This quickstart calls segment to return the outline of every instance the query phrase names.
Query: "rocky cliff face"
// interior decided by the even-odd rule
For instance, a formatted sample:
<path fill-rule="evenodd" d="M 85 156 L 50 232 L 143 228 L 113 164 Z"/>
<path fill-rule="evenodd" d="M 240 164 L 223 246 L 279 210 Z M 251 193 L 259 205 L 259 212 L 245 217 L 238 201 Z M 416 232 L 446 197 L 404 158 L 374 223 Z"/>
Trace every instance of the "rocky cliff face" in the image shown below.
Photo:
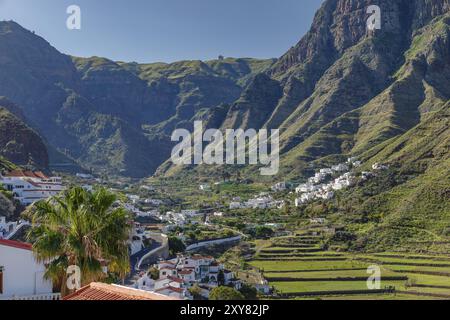
<path fill-rule="evenodd" d="M 48 168 L 48 156 L 46 147 L 41 138 L 37 133 L 23 122 L 20 117 L 21 113 L 19 107 L 18 107 L 3 97 L 0 97 L 0 156 L 17 165 L 30 165 L 42 169 Z M 2 166 L 8 168 L 11 164 L 4 162 Z"/>
<path fill-rule="evenodd" d="M 176 128 L 191 128 L 194 120 L 201 119 L 218 128 L 281 128 L 281 144 L 286 171 L 300 172 L 307 162 L 339 154 L 357 154 L 385 140 L 409 130 L 450 97 L 448 82 L 448 44 L 446 16 L 450 10 L 450 0 L 381 0 L 376 3 L 381 8 L 382 30 L 368 31 L 366 24 L 368 17 L 367 8 L 374 3 L 368 0 L 326 0 L 317 13 L 310 31 L 292 48 L 278 60 L 224 59 L 209 61 L 183 61 L 171 64 L 158 63 L 148 64 L 116 62 L 103 58 L 76 58 L 61 54 L 43 39 L 11 22 L 0 22 L 0 92 L 22 106 L 25 120 L 43 135 L 50 145 L 86 167 L 137 177 L 149 176 L 170 156 L 170 134 Z M 171 166 L 166 163 L 160 173 L 170 171 Z"/>
<path fill-rule="evenodd" d="M 282 168 L 280 177 L 298 178 L 311 161 L 320 161 L 340 155 L 359 154 L 414 127 L 427 117 L 427 113 L 437 109 L 450 99 L 449 89 L 448 20 L 450 5 L 449 0 L 377 1 L 381 9 L 382 30 L 368 31 L 366 22 L 370 15 L 366 10 L 373 2 L 362 0 L 327 0 L 316 15 L 311 29 L 300 42 L 279 59 L 266 73 L 266 78 L 258 77 L 248 88 L 260 88 L 252 93 L 253 101 L 244 94 L 230 109 L 222 127 L 261 128 L 281 128 Z M 257 97 L 275 91 L 270 88 L 278 88 L 277 93 L 261 102 Z"/>
<path fill-rule="evenodd" d="M 64 153 L 67 159 L 77 162 L 85 167 L 135 177 L 150 176 L 170 154 L 170 134 L 176 126 L 189 126 L 190 120 L 205 109 L 213 108 L 223 103 L 231 103 L 238 98 L 253 74 L 264 70 L 272 64 L 273 60 L 227 59 L 206 62 L 196 61 L 186 61 L 173 64 L 157 64 L 141 65 L 134 63 L 122 63 L 96 57 L 84 59 L 63 55 L 44 40 L 13 22 L 0 22 L 0 94 L 22 106 L 24 119 L 41 133 L 55 150 L 52 154 Z M 53 162 L 62 161 L 58 156 Z"/>

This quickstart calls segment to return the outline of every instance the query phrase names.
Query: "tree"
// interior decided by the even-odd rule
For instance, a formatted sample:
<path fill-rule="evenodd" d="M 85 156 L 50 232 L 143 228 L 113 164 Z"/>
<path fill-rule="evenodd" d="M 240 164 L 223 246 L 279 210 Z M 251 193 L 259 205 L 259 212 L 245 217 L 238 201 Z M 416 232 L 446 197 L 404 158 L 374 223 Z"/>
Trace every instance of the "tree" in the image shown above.
<path fill-rule="evenodd" d="M 178 253 L 185 252 L 183 251 L 187 248 L 186 247 L 182 240 L 176 237 L 169 237 L 169 250 L 171 255 L 175 255 Z"/>
<path fill-rule="evenodd" d="M 195 285 L 190 288 L 189 289 L 190 294 L 193 296 L 194 300 L 202 300 L 203 298 L 202 294 L 201 296 L 202 290 L 196 283 Z"/>
<path fill-rule="evenodd" d="M 151 279 L 156 280 L 160 279 L 159 278 L 159 270 L 155 267 L 153 267 L 149 269 L 148 274 L 149 275 Z"/>
<path fill-rule="evenodd" d="M 128 242 L 130 231 L 130 219 L 126 211 L 121 207 L 113 207 L 117 199 L 116 195 L 103 188 L 99 188 L 93 192 L 88 192 L 79 187 L 73 187 L 60 195 L 37 203 L 29 209 L 28 215 L 31 215 L 32 226 L 27 237 L 34 240 L 33 249 L 36 260 L 46 263 L 45 277 L 61 287 L 61 295 L 69 294 L 66 284 L 66 271 L 69 266 L 78 266 L 81 271 L 81 285 L 83 286 L 95 281 L 99 281 L 107 277 L 102 267 L 106 265 L 108 272 L 123 279 L 129 271 L 130 267 L 129 263 Z"/>
<path fill-rule="evenodd" d="M 256 288 L 247 284 L 243 284 L 241 289 L 240 290 L 241 294 L 242 293 L 245 298 L 245 300 L 258 300 L 258 293 Z"/>
<path fill-rule="evenodd" d="M 270 238 L 274 233 L 273 229 L 270 228 L 265 226 L 257 226 L 255 229 L 255 237 L 258 238 Z"/>
<path fill-rule="evenodd" d="M 232 288 L 223 286 L 219 286 L 211 290 L 209 297 L 209 300 L 219 300 L 223 301 L 234 300 L 243 300 L 246 298 L 240 292 Z"/>
<path fill-rule="evenodd" d="M 223 286 L 225 283 L 225 275 L 223 270 L 220 270 L 217 277 L 217 282 L 219 286 Z"/>

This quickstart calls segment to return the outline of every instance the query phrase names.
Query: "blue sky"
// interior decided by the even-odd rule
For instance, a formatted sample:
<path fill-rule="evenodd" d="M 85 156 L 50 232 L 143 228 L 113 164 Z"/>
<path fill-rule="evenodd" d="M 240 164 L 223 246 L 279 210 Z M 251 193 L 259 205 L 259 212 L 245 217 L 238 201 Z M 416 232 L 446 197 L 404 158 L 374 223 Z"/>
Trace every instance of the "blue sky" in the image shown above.
<path fill-rule="evenodd" d="M 236 57 L 248 57 L 265 58 L 278 57 L 294 45 L 309 28 L 316 11 L 324 0 L 129 0 L 0 0 L 0 20 L 13 20 L 43 37 L 60 51 L 77 56 L 102 56 L 115 60 L 145 62 L 164 61 L 168 62 L 189 59 L 213 59 L 220 55 Z M 82 14 L 82 30 L 70 30 L 66 29 L 67 7 L 74 4 L 80 6 Z"/>

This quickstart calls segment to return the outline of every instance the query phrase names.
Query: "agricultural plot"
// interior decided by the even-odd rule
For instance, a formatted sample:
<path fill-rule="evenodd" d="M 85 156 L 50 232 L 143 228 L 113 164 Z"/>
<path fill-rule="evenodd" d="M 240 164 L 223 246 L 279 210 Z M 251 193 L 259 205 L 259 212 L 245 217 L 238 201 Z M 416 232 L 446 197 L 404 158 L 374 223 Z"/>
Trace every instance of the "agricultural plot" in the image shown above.
<path fill-rule="evenodd" d="M 355 268 L 356 269 L 343 270 L 333 271 L 335 270 L 319 271 L 297 272 L 283 272 L 282 274 L 275 272 L 266 272 L 264 275 L 266 279 L 270 280 L 283 277 L 293 279 L 320 279 L 334 281 L 332 280 L 347 279 L 362 279 L 364 282 L 368 277 L 367 270 L 364 268 L 359 269 Z M 397 278 L 400 276 L 396 273 L 391 271 L 386 270 L 382 272 L 383 279 L 392 278 Z"/>
<path fill-rule="evenodd" d="M 402 290 L 412 295 L 418 296 L 422 295 L 436 298 L 438 297 L 450 299 L 450 262 L 447 256 L 417 255 L 404 255 L 392 253 L 390 254 L 379 254 L 367 256 L 362 256 L 361 259 L 367 259 L 382 264 L 386 269 L 406 275 L 408 279 L 407 285 Z"/>
<path fill-rule="evenodd" d="M 249 264 L 265 272 L 286 272 L 299 271 L 322 270 L 326 271 L 329 270 L 351 270 L 357 268 L 368 268 L 363 262 L 349 260 L 341 261 L 307 261 L 295 260 L 287 261 L 253 261 Z"/>
<path fill-rule="evenodd" d="M 321 299 L 382 300 L 442 299 L 450 299 L 450 258 L 446 256 L 400 253 L 393 252 L 372 254 L 363 254 L 359 255 L 321 250 L 320 245 L 320 236 L 302 233 L 295 236 L 272 239 L 260 247 L 254 259 L 248 263 L 260 271 L 268 282 L 282 297 L 294 299 L 312 297 Z M 367 268 L 373 265 L 378 265 L 381 270 L 381 290 L 369 290 L 367 283 L 368 275 Z"/>
<path fill-rule="evenodd" d="M 299 282 L 272 282 L 273 286 L 280 292 L 283 294 L 294 294 L 303 293 L 307 295 L 311 293 L 323 292 L 327 292 L 331 293 L 333 292 L 350 291 L 369 291 L 367 287 L 366 281 L 301 281 Z M 382 281 L 382 288 L 388 286 L 392 286 L 396 288 L 402 287 L 404 285 L 404 281 Z"/>

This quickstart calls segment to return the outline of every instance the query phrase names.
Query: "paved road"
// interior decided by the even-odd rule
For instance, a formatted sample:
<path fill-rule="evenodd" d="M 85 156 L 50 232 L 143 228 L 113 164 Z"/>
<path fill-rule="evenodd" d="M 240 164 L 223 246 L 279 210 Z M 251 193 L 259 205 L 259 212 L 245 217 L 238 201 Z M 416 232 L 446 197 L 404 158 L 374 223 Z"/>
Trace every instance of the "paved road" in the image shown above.
<path fill-rule="evenodd" d="M 140 251 L 136 253 L 130 257 L 131 273 L 133 275 L 139 272 L 139 271 L 141 271 L 136 268 L 138 263 L 145 255 L 161 246 L 162 244 L 158 242 L 154 241 L 152 241 L 152 245 L 149 247 L 147 247 Z"/>

